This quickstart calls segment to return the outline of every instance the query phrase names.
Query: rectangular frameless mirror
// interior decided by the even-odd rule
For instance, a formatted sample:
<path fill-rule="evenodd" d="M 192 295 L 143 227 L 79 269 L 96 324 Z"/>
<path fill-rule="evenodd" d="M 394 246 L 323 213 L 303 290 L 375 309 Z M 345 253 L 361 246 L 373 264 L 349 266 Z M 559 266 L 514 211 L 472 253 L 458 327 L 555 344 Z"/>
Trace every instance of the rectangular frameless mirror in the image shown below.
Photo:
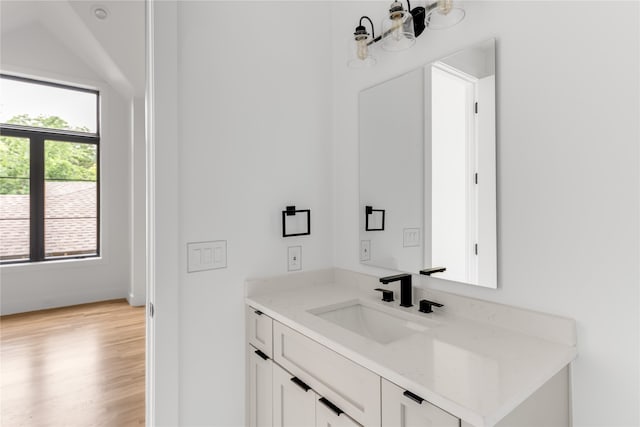
<path fill-rule="evenodd" d="M 360 218 L 361 262 L 368 265 L 414 273 L 441 266 L 445 270 L 431 273 L 433 277 L 493 288 L 497 287 L 495 98 L 495 40 L 492 39 L 430 63 L 420 68 L 362 91 L 359 100 L 360 162 Z M 385 210 L 385 230 L 365 230 L 367 206 L 374 206 Z M 362 253 L 362 242 L 366 242 L 367 254 Z"/>

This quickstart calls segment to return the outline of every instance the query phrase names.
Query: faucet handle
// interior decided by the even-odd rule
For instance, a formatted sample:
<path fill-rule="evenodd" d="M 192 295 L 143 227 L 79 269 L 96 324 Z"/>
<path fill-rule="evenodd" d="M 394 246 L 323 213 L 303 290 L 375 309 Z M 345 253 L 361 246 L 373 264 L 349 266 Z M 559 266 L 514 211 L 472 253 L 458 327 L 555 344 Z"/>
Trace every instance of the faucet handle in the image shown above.
<path fill-rule="evenodd" d="M 426 300 L 420 300 L 419 305 L 419 311 L 425 313 L 429 313 L 433 312 L 432 308 L 433 306 L 438 307 L 443 307 L 443 304 L 438 303 L 431 301 L 424 299 Z"/>
<path fill-rule="evenodd" d="M 379 288 L 374 289 L 374 290 L 383 292 L 382 293 L 382 301 L 389 302 L 393 302 L 394 300 L 393 295 L 394 297 L 393 291 L 385 289 Z"/>

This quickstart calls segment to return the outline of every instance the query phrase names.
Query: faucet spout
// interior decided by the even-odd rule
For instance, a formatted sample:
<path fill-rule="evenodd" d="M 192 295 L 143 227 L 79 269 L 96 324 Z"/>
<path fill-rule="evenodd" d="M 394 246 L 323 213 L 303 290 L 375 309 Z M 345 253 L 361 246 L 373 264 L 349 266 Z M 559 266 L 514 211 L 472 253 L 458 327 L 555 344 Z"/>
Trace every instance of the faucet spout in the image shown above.
<path fill-rule="evenodd" d="M 398 274 L 396 275 L 383 277 L 379 279 L 381 283 L 386 284 L 397 281 L 401 282 L 400 306 L 405 307 L 412 307 L 412 289 L 411 274 L 404 273 L 402 274 Z"/>

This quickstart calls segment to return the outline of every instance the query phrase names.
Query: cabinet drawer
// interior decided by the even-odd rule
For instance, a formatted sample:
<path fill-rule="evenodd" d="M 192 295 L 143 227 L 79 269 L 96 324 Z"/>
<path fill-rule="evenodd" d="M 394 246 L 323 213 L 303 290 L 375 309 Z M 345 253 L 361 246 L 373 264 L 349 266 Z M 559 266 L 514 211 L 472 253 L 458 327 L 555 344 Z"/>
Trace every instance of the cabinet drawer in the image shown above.
<path fill-rule="evenodd" d="M 421 426 L 444 427 L 460 427 L 460 420 L 454 416 L 434 405 L 407 391 L 382 378 L 382 426 L 389 426 L 406 427 Z"/>
<path fill-rule="evenodd" d="M 315 427 L 363 427 L 344 413 L 337 413 L 329 407 L 324 404 L 321 400 L 316 400 L 316 423 Z"/>
<path fill-rule="evenodd" d="M 272 357 L 272 337 L 273 321 L 270 317 L 247 305 L 246 315 L 247 329 L 247 334 L 249 343 L 266 354 L 267 356 Z"/>
<path fill-rule="evenodd" d="M 290 372 L 309 385 L 321 395 L 327 398 L 359 423 L 368 426 L 380 426 L 380 377 L 372 372 L 290 328 L 276 321 L 273 325 L 274 360 Z"/>
<path fill-rule="evenodd" d="M 315 427 L 315 419 L 316 415 L 315 408 L 316 402 L 318 398 L 317 394 L 311 389 L 304 388 L 292 381 L 293 376 L 275 363 L 273 365 L 273 427 Z"/>

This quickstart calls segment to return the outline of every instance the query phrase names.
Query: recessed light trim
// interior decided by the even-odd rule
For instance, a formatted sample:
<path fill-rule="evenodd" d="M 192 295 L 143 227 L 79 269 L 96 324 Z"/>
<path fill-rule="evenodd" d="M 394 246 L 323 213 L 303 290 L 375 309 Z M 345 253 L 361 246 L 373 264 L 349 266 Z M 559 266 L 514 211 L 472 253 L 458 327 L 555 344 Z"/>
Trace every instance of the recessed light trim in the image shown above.
<path fill-rule="evenodd" d="M 105 20 L 109 17 L 109 12 L 107 8 L 103 6 L 94 6 L 92 9 L 94 15 L 97 19 L 101 20 Z"/>

